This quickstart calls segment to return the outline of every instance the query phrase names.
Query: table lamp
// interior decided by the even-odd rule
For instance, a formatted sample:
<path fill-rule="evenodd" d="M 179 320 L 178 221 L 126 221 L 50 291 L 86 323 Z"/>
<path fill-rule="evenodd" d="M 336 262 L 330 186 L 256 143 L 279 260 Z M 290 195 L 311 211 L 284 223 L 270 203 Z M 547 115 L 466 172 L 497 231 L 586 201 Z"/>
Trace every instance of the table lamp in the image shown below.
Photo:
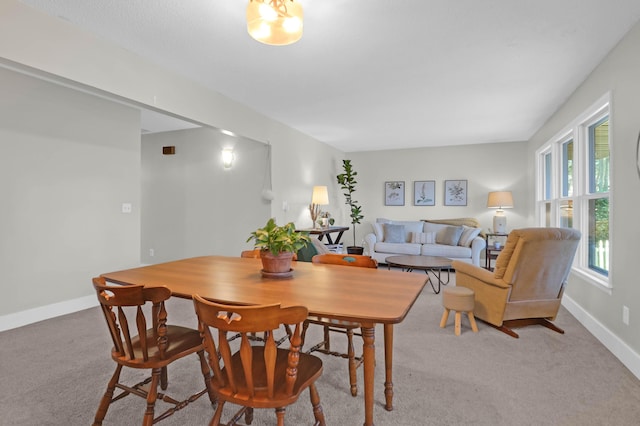
<path fill-rule="evenodd" d="M 327 186 L 314 186 L 313 188 L 311 204 L 310 204 L 309 208 L 311 216 L 312 222 L 314 228 L 317 226 L 316 221 L 318 217 L 320 205 L 329 205 Z"/>
<path fill-rule="evenodd" d="M 511 191 L 497 191 L 495 192 L 489 192 L 488 196 L 487 207 L 490 208 L 497 208 L 495 216 L 493 218 L 493 233 L 506 234 L 506 217 L 503 209 L 508 208 L 513 208 L 513 199 Z"/>

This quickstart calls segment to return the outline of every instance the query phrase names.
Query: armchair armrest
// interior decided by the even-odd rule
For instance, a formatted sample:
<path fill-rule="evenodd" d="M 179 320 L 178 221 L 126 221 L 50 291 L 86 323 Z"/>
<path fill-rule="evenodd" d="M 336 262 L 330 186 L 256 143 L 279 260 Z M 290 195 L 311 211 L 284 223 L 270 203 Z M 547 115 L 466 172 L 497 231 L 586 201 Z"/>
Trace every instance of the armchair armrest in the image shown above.
<path fill-rule="evenodd" d="M 506 289 L 511 287 L 501 279 L 496 279 L 493 272 L 477 266 L 464 262 L 454 260 L 451 265 L 455 269 L 457 277 L 457 283 L 460 283 L 469 280 L 479 281 L 485 284 Z"/>
<path fill-rule="evenodd" d="M 452 265 L 456 272 L 456 286 L 466 287 L 474 290 L 475 296 L 474 316 L 496 326 L 502 325 L 506 305 L 512 286 L 501 279 L 496 279 L 494 273 L 485 269 L 463 262 L 453 260 Z"/>

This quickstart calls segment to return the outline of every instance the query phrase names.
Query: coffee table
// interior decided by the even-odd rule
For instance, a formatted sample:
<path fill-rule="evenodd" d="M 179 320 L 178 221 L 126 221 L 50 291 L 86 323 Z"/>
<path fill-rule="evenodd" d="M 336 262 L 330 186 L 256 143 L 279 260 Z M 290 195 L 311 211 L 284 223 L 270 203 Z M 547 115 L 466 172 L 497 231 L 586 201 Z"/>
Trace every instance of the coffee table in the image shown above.
<path fill-rule="evenodd" d="M 451 259 L 443 257 L 434 256 L 412 255 L 404 255 L 400 256 L 391 256 L 384 259 L 390 270 L 390 266 L 399 267 L 408 272 L 415 270 L 424 270 L 429 278 L 429 281 L 435 294 L 439 294 L 442 285 L 447 285 L 450 279 Z M 446 270 L 447 274 L 446 281 L 442 281 L 442 270 Z M 433 281 L 429 275 L 429 271 L 437 281 L 437 291 Z"/>

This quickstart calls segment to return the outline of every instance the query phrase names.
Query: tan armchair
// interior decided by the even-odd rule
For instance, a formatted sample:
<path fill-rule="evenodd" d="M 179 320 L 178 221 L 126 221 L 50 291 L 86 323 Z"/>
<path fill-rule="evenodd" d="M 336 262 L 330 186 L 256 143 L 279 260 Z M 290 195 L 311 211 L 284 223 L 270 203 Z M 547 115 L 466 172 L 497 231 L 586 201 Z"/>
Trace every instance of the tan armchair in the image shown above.
<path fill-rule="evenodd" d="M 560 333 L 565 332 L 550 322 L 555 319 L 560 306 L 566 280 L 571 268 L 581 234 L 577 230 L 566 228 L 526 228 L 512 231 L 509 235 L 504 248 L 496 260 L 495 273 L 461 261 L 453 261 L 452 266 L 456 272 L 456 285 L 472 289 L 475 293 L 475 317 L 514 337 L 519 337 L 511 328 L 534 324 L 542 325 Z"/>

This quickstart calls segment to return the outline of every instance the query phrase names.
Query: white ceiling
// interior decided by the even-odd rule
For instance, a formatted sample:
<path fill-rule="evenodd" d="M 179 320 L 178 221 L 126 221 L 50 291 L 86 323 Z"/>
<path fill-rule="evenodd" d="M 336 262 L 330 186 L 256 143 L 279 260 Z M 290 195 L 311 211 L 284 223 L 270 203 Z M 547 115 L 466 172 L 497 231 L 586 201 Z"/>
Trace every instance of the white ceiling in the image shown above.
<path fill-rule="evenodd" d="M 528 140 L 545 122 L 640 18 L 640 0 L 302 0 L 305 16 L 303 38 L 298 43 L 283 47 L 264 46 L 248 37 L 244 17 L 247 0 L 21 0 L 25 3 L 90 31 L 160 65 L 173 70 L 319 140 L 347 152 L 357 151 Z"/>

